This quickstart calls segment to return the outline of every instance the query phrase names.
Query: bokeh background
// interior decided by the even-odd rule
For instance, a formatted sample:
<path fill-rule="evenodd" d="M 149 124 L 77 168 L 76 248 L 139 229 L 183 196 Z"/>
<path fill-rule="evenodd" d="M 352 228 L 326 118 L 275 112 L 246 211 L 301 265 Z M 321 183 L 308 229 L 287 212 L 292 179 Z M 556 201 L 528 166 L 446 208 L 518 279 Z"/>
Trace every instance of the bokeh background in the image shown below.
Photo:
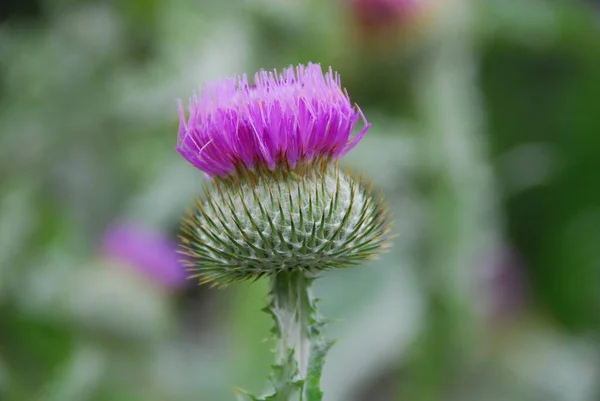
<path fill-rule="evenodd" d="M 205 179 L 176 153 L 177 99 L 186 100 L 202 83 L 234 74 L 315 61 L 340 71 L 343 83 L 374 127 L 344 162 L 365 173 L 384 194 L 395 219 L 395 246 L 385 255 L 358 268 L 326 273 L 315 285 L 324 315 L 333 319 L 325 333 L 338 340 L 324 368 L 325 401 L 433 400 L 598 401 L 600 396 L 600 9 L 598 2 L 571 0 L 398 0 L 398 9 L 390 1 L 361 0 L 12 0 L 0 5 L 0 401 L 186 401 L 235 399 L 235 386 L 259 393 L 264 388 L 271 359 L 268 316 L 262 312 L 268 286 L 263 282 L 237 284 L 220 291 L 185 280 L 173 254 L 180 218 L 200 193 Z"/>

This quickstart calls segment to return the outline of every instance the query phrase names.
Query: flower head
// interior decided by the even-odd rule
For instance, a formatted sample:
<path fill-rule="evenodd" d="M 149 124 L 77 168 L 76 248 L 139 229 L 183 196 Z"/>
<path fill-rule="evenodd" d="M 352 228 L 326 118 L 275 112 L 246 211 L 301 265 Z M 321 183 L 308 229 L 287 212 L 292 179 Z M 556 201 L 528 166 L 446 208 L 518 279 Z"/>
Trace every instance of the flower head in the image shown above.
<path fill-rule="evenodd" d="M 226 177 L 239 170 L 252 170 L 258 166 L 265 166 L 272 171 L 278 166 L 288 166 L 292 168 L 299 162 L 325 158 L 335 159 L 344 155 L 356 145 L 368 130 L 369 126 L 359 108 L 352 105 L 348 95 L 341 87 L 339 76 L 331 70 L 323 74 L 320 64 L 310 64 L 286 68 L 282 73 L 261 71 L 256 74 L 253 85 L 249 83 L 246 75 L 231 78 L 204 86 L 200 94 L 190 100 L 188 118 L 180 104 L 180 123 L 177 150 L 193 165 L 211 177 L 219 176 Z M 353 131 L 357 122 L 362 118 L 365 127 L 354 137 Z"/>
<path fill-rule="evenodd" d="M 388 230 L 386 214 L 379 197 L 374 197 L 362 179 L 341 169 L 337 161 L 358 143 L 369 127 L 358 107 L 353 107 L 346 92 L 341 89 L 339 77 L 330 70 L 325 75 L 318 64 L 285 69 L 281 74 L 260 71 L 251 87 L 244 76 L 206 86 L 201 95 L 192 99 L 187 122 L 182 111 L 177 149 L 187 160 L 214 179 L 206 188 L 204 199 L 199 200 L 184 222 L 181 239 L 184 253 L 190 257 L 189 263 L 201 281 L 224 285 L 235 281 L 273 275 L 287 271 L 314 274 L 326 269 L 351 265 L 378 254 Z M 351 133 L 360 117 L 366 126 L 355 136 Z"/>
<path fill-rule="evenodd" d="M 184 267 L 180 262 L 176 244 L 162 234 L 132 223 L 119 223 L 111 227 L 104 236 L 102 247 L 102 253 L 106 257 L 124 264 L 163 286 L 173 288 L 183 286 L 186 280 L 186 272 Z"/>

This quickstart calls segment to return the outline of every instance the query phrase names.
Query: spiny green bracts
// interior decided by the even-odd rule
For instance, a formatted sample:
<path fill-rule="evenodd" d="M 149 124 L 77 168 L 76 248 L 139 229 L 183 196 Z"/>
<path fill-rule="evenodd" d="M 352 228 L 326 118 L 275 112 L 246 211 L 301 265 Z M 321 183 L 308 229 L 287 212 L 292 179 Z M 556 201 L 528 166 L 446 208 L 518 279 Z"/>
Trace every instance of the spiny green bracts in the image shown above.
<path fill-rule="evenodd" d="M 184 223 L 184 235 L 182 241 L 186 253 L 195 263 L 190 267 L 202 281 L 222 286 L 240 280 L 255 279 L 285 271 L 297 270 L 310 275 L 326 269 L 354 265 L 376 254 L 385 241 L 386 217 L 379 198 L 372 197 L 369 185 L 363 183 L 362 179 L 340 169 L 337 163 L 301 164 L 290 170 L 279 169 L 254 172 L 244 171 L 244 177 L 217 178 L 211 188 L 206 189 L 205 200 L 199 201 Z"/>

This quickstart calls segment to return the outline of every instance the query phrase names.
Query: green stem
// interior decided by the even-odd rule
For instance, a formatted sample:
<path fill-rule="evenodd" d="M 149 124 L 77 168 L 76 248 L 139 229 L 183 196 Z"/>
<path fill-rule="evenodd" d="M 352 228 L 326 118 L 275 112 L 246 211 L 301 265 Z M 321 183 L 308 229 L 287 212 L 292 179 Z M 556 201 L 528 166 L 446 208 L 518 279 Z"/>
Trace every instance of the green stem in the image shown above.
<path fill-rule="evenodd" d="M 280 367 L 280 371 L 274 372 L 276 376 L 273 384 L 283 400 L 293 399 L 292 394 L 304 388 L 303 383 L 307 377 L 311 349 L 310 330 L 310 319 L 312 299 L 309 288 L 310 282 L 301 272 L 282 272 L 273 277 L 271 284 L 271 295 L 270 312 L 275 322 L 275 329 L 277 337 L 276 354 L 276 366 Z"/>
<path fill-rule="evenodd" d="M 273 318 L 275 323 L 273 331 L 277 341 L 275 351 L 276 361 L 273 367 L 270 379 L 273 389 L 268 395 L 261 397 L 248 396 L 254 401 L 321 401 L 320 378 L 326 352 L 331 344 L 325 341 L 321 334 L 324 323 L 316 308 L 316 300 L 312 295 L 310 288 L 314 278 L 309 277 L 300 271 L 284 271 L 272 276 L 270 286 L 270 302 L 266 310 Z"/>

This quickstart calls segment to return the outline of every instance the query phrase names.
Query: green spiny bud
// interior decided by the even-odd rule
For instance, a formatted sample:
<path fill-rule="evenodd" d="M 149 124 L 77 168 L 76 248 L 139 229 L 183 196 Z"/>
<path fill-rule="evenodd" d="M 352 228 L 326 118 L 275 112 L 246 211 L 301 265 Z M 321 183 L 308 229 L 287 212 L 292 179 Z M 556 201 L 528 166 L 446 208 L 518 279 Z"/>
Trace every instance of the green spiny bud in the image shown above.
<path fill-rule="evenodd" d="M 224 178 L 218 177 L 206 188 L 204 201 L 200 199 L 184 224 L 182 241 L 185 252 L 193 261 L 191 267 L 202 282 L 210 282 L 221 286 L 240 280 L 255 279 L 285 271 L 295 271 L 313 274 L 326 269 L 349 266 L 376 255 L 385 242 L 385 235 L 388 229 L 386 215 L 381 203 L 381 198 L 372 196 L 370 186 L 348 172 L 341 170 L 336 162 L 322 160 L 321 162 L 301 163 L 292 169 L 287 166 L 273 170 L 259 168 L 253 171 L 241 170 L 235 175 Z"/>

